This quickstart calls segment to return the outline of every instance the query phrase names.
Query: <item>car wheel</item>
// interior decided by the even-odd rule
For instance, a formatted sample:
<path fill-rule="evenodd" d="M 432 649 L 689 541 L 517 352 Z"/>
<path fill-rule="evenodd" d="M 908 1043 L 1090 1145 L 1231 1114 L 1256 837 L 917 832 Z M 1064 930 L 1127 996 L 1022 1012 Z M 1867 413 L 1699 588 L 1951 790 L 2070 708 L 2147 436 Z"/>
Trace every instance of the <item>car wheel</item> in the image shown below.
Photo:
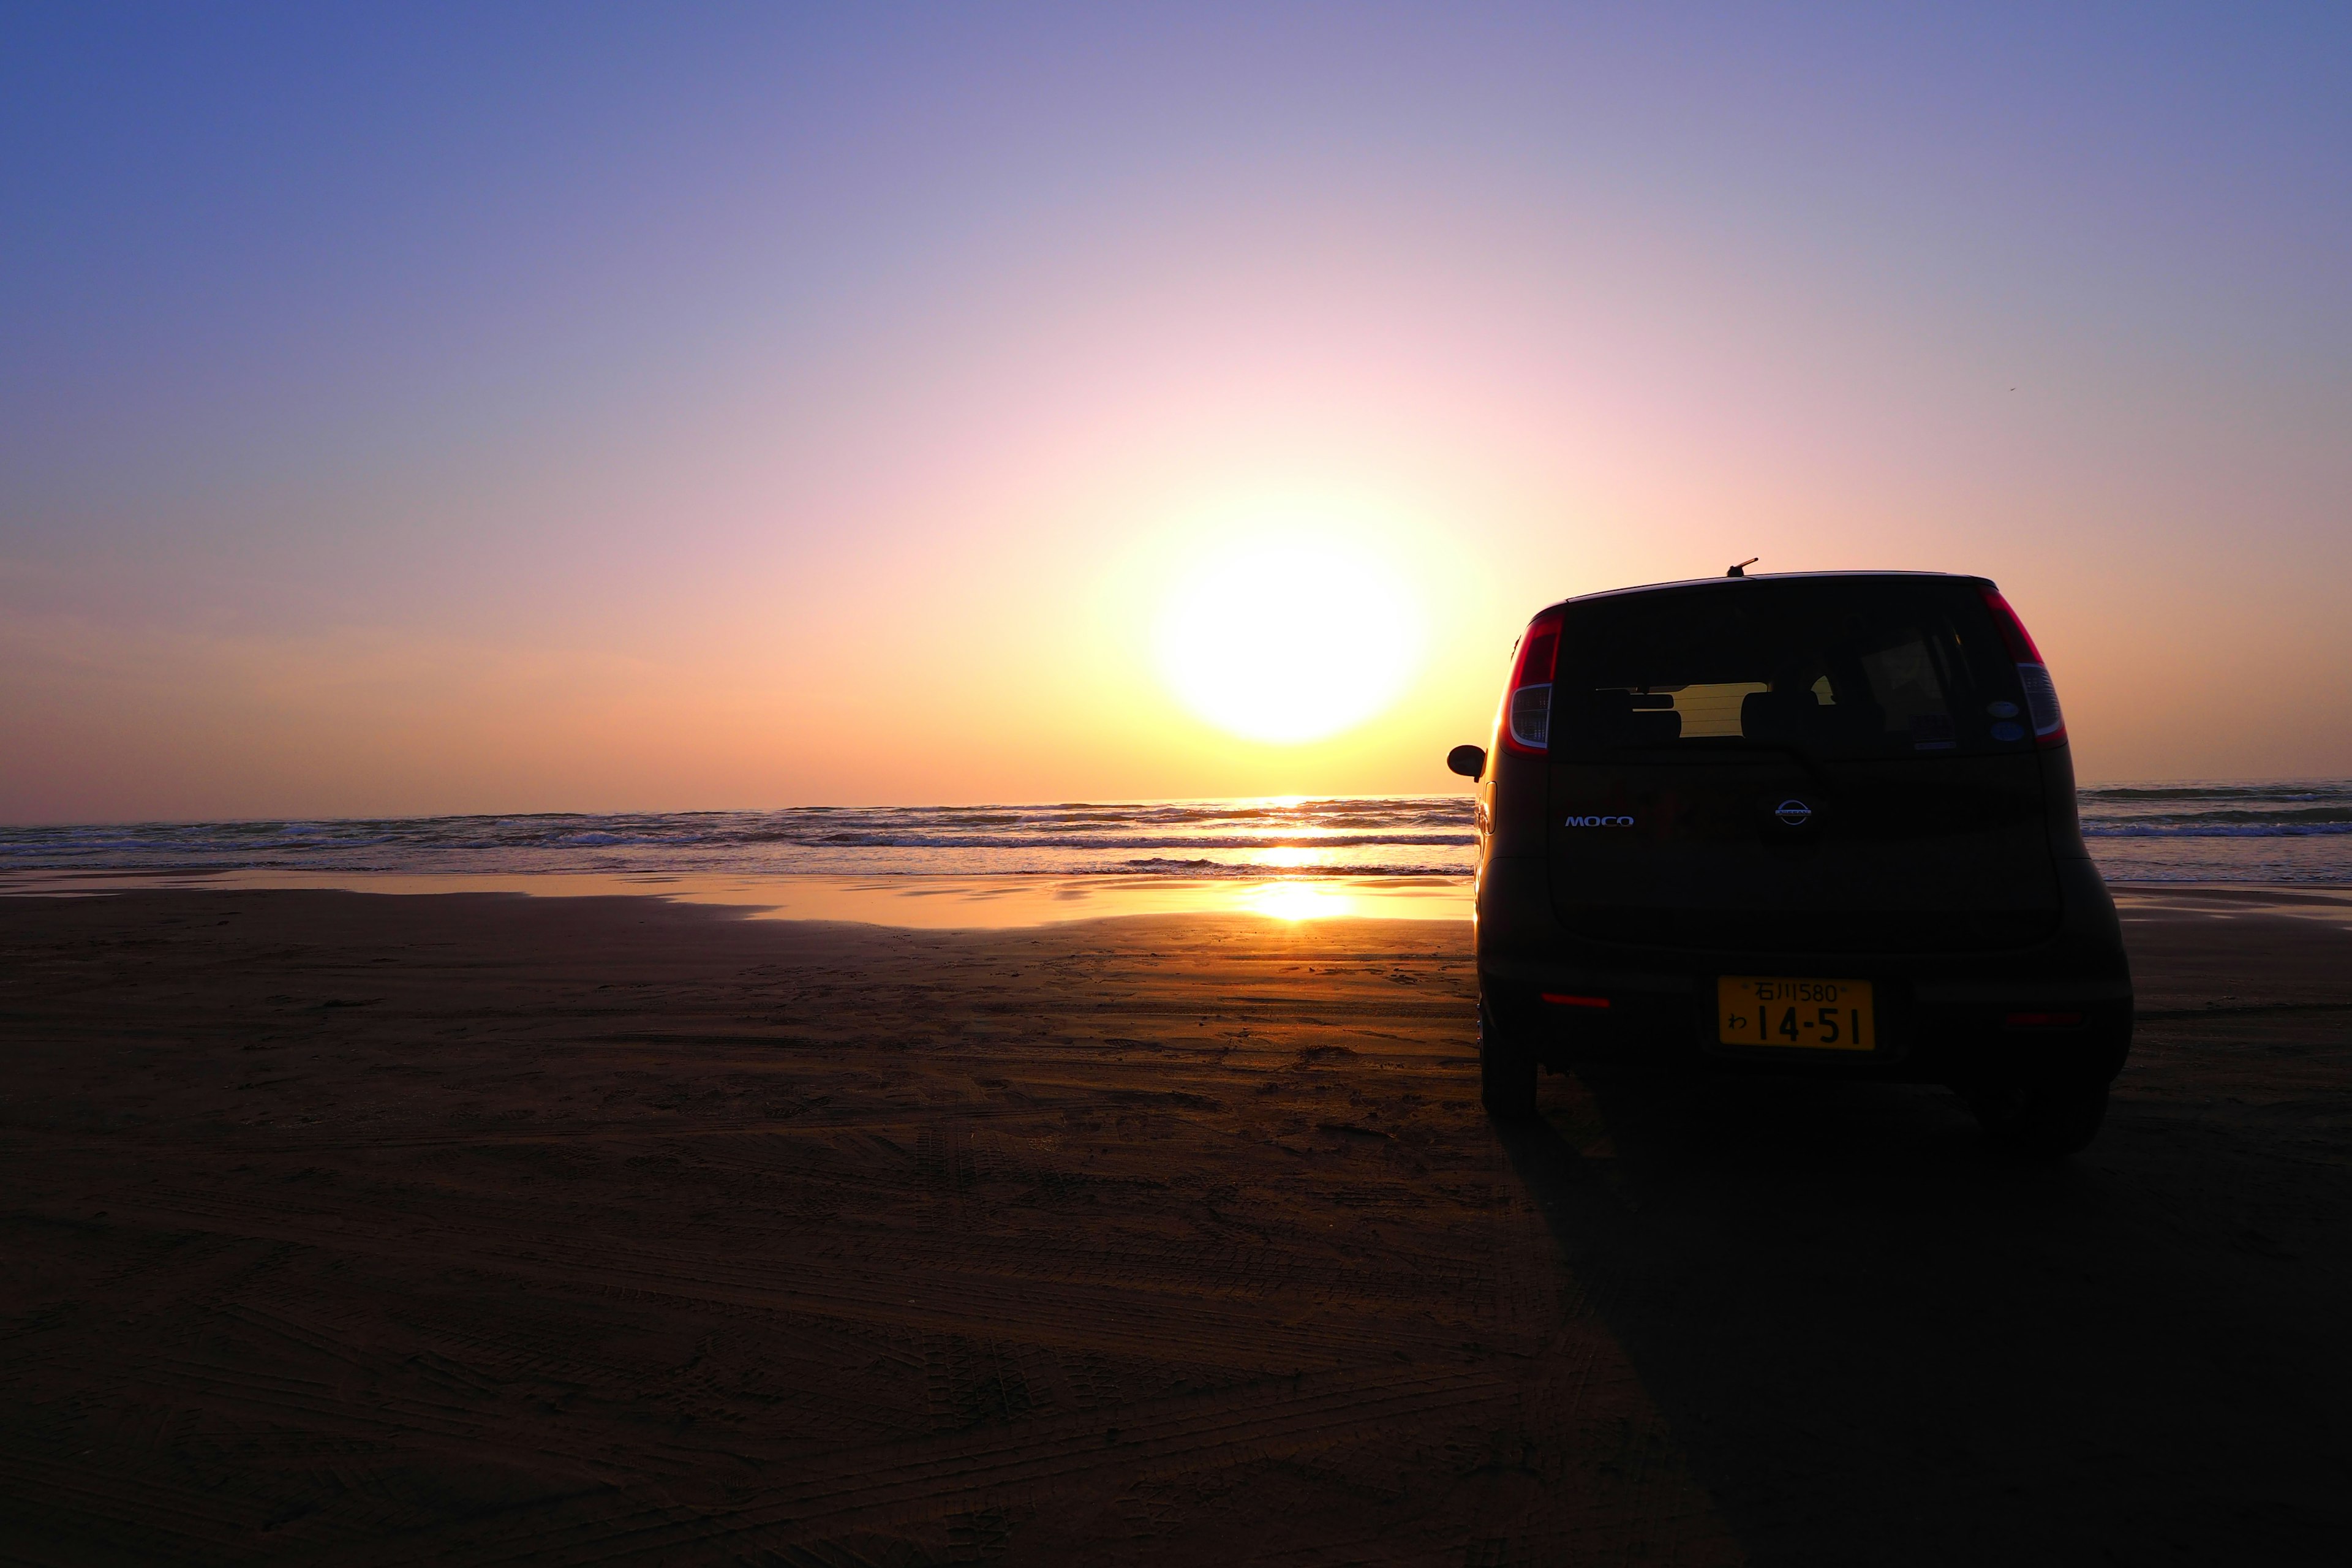
<path fill-rule="evenodd" d="M 1977 1086 L 1968 1093 L 1969 1105 L 1986 1131 L 1995 1142 L 2041 1159 L 2060 1159 L 2083 1150 L 2093 1141 L 2102 1123 L 2108 1099 L 2109 1082 L 2107 1077 L 2077 1072 L 2021 1078 Z"/>
<path fill-rule="evenodd" d="M 1494 1007 L 1482 996 L 1478 1015 L 1478 1052 L 1482 1102 L 1490 1115 L 1499 1120 L 1512 1121 L 1530 1119 L 1537 1113 L 1538 1060 L 1524 1032 L 1505 1027 L 1498 1021 Z"/>

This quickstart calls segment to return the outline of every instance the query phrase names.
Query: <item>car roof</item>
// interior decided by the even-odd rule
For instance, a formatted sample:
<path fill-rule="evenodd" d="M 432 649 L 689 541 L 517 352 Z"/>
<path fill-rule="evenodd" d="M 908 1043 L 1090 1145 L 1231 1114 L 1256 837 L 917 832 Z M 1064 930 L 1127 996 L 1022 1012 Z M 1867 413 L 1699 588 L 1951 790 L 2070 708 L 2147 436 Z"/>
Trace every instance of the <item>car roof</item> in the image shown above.
<path fill-rule="evenodd" d="M 1927 579 L 1976 583 L 1990 588 L 1994 586 L 1990 580 L 1971 574 L 1921 571 L 1855 570 L 1790 573 L 1750 574 L 1737 577 L 1723 575 L 1626 586 L 1572 596 L 1553 603 L 1557 607 L 1604 599 L 1672 590 L 1707 587 L 1728 587 L 1748 583 L 1860 579 L 1910 580 Z"/>

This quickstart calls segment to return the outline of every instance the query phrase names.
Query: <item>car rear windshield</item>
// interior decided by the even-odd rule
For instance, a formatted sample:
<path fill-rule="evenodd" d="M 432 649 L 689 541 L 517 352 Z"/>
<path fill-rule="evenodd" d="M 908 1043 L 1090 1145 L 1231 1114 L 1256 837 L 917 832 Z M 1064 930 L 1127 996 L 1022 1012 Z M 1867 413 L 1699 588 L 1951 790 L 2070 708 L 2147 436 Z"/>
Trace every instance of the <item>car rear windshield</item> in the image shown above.
<path fill-rule="evenodd" d="M 1963 579 L 1739 580 L 1601 598 L 1567 606 L 1552 693 L 1551 729 L 1554 752 L 1632 747 L 1740 749 L 1761 745 L 1845 755 L 1914 755 L 2031 749 L 2030 730 L 2018 715 L 2021 699 L 1976 583 Z"/>

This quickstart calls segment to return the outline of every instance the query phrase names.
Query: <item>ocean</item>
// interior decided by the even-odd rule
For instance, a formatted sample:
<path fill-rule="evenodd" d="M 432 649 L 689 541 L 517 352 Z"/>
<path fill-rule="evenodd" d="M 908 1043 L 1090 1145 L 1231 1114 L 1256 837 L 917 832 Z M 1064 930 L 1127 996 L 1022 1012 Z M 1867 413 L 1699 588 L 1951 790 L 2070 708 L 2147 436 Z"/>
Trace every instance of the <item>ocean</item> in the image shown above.
<path fill-rule="evenodd" d="M 2282 781 L 2264 783 L 2181 783 L 2104 784 L 2077 791 L 2085 842 L 2108 879 L 2115 882 L 2352 885 L 2352 781 Z"/>
<path fill-rule="evenodd" d="M 271 873 L 358 877 L 720 874 L 750 878 L 1026 877 L 1183 881 L 1460 880 L 1472 875 L 1475 845 L 1466 795 L 1445 795 L 924 807 L 796 807 L 767 811 L 545 815 L 0 827 L 0 883 L 84 874 L 110 879 Z M 2081 819 L 2094 857 L 2114 882 L 2352 884 L 2352 782 L 2105 784 L 2080 791 Z"/>

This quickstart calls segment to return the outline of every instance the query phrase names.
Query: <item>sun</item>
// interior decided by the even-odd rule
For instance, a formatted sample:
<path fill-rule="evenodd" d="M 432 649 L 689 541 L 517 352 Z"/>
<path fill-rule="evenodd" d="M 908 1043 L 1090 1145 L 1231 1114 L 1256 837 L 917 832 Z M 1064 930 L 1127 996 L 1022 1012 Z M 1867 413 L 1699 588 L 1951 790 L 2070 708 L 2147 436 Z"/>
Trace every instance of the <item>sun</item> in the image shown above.
<path fill-rule="evenodd" d="M 1335 735 L 1369 721 L 1391 706 L 1418 668 L 1422 644 L 1421 605 L 1402 574 L 1341 540 L 1280 538 L 1234 543 L 1181 575 L 1164 598 L 1155 627 L 1155 662 L 1171 692 L 1195 716 L 1233 734 L 1269 743 L 1297 744 Z"/>

